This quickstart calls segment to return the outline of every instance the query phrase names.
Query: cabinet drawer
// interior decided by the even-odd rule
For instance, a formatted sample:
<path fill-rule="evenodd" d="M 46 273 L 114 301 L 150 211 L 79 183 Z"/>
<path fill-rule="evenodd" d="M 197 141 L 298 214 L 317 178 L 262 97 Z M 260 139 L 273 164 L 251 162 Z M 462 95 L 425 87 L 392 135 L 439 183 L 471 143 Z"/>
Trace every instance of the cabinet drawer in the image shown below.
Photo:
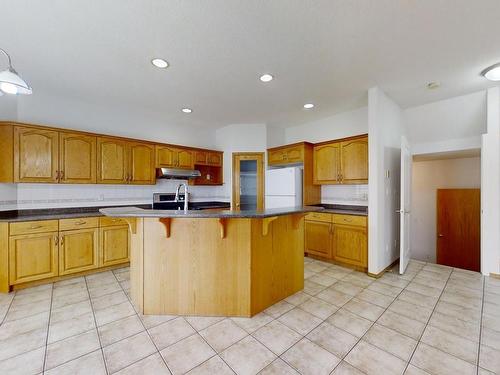
<path fill-rule="evenodd" d="M 60 219 L 59 224 L 60 231 L 79 229 L 96 228 L 98 227 L 99 219 L 98 217 L 84 217 L 82 218 Z"/>
<path fill-rule="evenodd" d="M 22 222 L 10 223 L 10 236 L 25 234 L 29 234 L 49 232 L 58 231 L 59 225 L 59 220 L 43 220 L 41 221 L 32 221 Z"/>
<path fill-rule="evenodd" d="M 111 226 L 126 225 L 128 224 L 126 220 L 120 218 L 110 217 L 100 217 L 99 220 L 99 226 L 102 227 Z"/>
<path fill-rule="evenodd" d="M 315 212 L 311 212 L 306 215 L 306 220 L 319 221 L 331 223 L 332 221 L 332 214 L 327 213 Z"/>
<path fill-rule="evenodd" d="M 341 224 L 357 226 L 362 226 L 366 227 L 367 223 L 367 217 L 365 216 L 350 215 L 338 214 L 333 214 L 333 223 L 336 224 Z"/>

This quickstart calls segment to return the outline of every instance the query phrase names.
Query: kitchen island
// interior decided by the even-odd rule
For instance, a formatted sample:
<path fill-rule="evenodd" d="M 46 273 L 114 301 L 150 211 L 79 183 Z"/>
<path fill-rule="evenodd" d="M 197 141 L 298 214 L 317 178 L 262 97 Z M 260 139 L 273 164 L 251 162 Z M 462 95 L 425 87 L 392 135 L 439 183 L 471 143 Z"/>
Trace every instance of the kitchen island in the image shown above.
<path fill-rule="evenodd" d="M 132 207 L 128 208 L 108 208 L 100 210 L 103 215 L 125 219 L 129 223 L 131 235 L 130 275 L 132 301 L 143 314 L 165 314 L 207 316 L 231 316 L 250 317 L 279 301 L 303 289 L 304 283 L 303 259 L 304 255 L 304 217 L 307 212 L 319 210 L 311 207 L 297 207 L 256 211 L 237 211 L 223 210 L 189 211 L 151 210 Z"/>

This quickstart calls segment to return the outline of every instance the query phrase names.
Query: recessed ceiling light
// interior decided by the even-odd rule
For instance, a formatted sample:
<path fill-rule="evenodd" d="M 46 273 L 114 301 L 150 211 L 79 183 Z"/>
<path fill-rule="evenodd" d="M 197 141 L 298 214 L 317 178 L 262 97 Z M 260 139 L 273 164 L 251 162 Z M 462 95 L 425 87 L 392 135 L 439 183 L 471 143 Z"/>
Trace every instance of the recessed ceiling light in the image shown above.
<path fill-rule="evenodd" d="M 434 82 L 429 82 L 426 86 L 427 88 L 431 90 L 436 89 L 440 87 L 440 83 L 438 82 L 432 81 Z"/>
<path fill-rule="evenodd" d="M 264 82 L 268 82 L 272 81 L 274 77 L 270 74 L 263 74 L 260 78 L 261 81 Z"/>
<path fill-rule="evenodd" d="M 14 95 L 18 93 L 18 91 L 17 87 L 13 84 L 5 82 L 1 82 L 3 83 L 0 83 L 0 90 L 8 94 L 14 94 Z"/>
<path fill-rule="evenodd" d="M 491 66 L 482 71 L 481 74 L 482 75 L 487 79 L 491 81 L 500 81 L 500 62 L 496 64 Z"/>
<path fill-rule="evenodd" d="M 183 108 L 180 110 L 184 113 L 188 114 L 193 112 L 193 110 L 189 108 Z"/>
<path fill-rule="evenodd" d="M 151 60 L 151 63 L 155 66 L 163 69 L 168 67 L 169 65 L 169 64 L 166 60 L 159 58 L 155 58 Z"/>
<path fill-rule="evenodd" d="M 314 104 L 311 103 L 307 103 L 303 105 L 304 109 L 310 109 L 314 108 Z"/>

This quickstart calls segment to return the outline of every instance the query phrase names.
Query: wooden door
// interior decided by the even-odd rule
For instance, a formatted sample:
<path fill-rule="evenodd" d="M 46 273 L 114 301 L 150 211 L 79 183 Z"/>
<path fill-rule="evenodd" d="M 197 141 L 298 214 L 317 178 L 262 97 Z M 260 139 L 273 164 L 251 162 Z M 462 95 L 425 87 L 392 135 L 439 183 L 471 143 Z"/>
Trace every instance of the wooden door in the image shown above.
<path fill-rule="evenodd" d="M 60 183 L 74 183 L 87 184 L 96 183 L 96 149 L 97 139 L 95 136 L 91 136 L 75 133 L 69 133 L 63 132 L 59 134 L 59 149 L 60 171 Z"/>
<path fill-rule="evenodd" d="M 305 220 L 305 252 L 309 254 L 320 256 L 324 258 L 331 259 L 332 257 L 332 243 L 331 236 L 332 224 L 330 223 L 314 221 L 309 221 Z"/>
<path fill-rule="evenodd" d="M 25 234 L 26 235 L 11 236 L 9 240 L 9 277 L 11 285 L 34 281 L 47 278 L 58 276 L 58 232 L 49 232 L 47 233 Z"/>
<path fill-rule="evenodd" d="M 118 139 L 98 137 L 97 140 L 97 183 L 108 184 L 126 184 L 129 178 L 128 171 L 128 159 L 127 142 Z"/>
<path fill-rule="evenodd" d="M 222 166 L 222 153 L 212 152 L 210 153 L 208 153 L 207 162 L 207 164 L 214 166 Z"/>
<path fill-rule="evenodd" d="M 178 162 L 177 163 L 177 167 L 183 169 L 193 169 L 193 155 L 191 151 L 189 150 L 184 149 L 180 149 L 177 154 L 177 158 Z"/>
<path fill-rule="evenodd" d="M 128 225 L 124 225 L 120 226 L 112 226 L 100 228 L 100 233 L 99 237 L 100 245 L 100 266 L 107 266 L 124 263 L 129 261 L 129 248 L 130 246 L 129 229 Z"/>
<path fill-rule="evenodd" d="M 66 231 L 60 232 L 59 265 L 59 275 L 65 275 L 98 268 L 98 249 L 99 245 L 98 240 L 98 228 L 91 228 L 89 229 L 83 229 Z"/>
<path fill-rule="evenodd" d="M 333 259 L 340 262 L 349 264 L 365 268 L 367 267 L 367 232 L 365 227 L 334 224 L 333 227 Z"/>
<path fill-rule="evenodd" d="M 445 265 L 480 272 L 480 189 L 437 189 L 437 263 Z"/>
<path fill-rule="evenodd" d="M 14 129 L 14 182 L 40 182 L 51 183 L 58 181 L 59 161 L 59 133 L 55 131 L 32 128 L 16 127 Z"/>
<path fill-rule="evenodd" d="M 264 208 L 264 153 L 233 153 L 232 167 L 233 171 L 232 176 L 233 185 L 232 200 L 232 209 L 235 210 L 255 209 L 260 210 Z M 256 167 L 250 171 L 246 167 Z"/>
<path fill-rule="evenodd" d="M 341 147 L 341 182 L 344 184 L 364 184 L 368 183 L 368 137 L 360 138 L 342 142 Z"/>
<path fill-rule="evenodd" d="M 156 181 L 155 176 L 155 161 L 154 163 L 155 153 L 154 146 L 142 143 L 134 143 L 130 142 L 128 150 L 129 154 L 129 183 L 132 184 L 142 185 L 155 184 Z"/>
<path fill-rule="evenodd" d="M 196 151 L 195 154 L 195 159 L 194 164 L 198 164 L 203 165 L 207 164 L 207 152 L 203 151 Z"/>
<path fill-rule="evenodd" d="M 163 146 L 157 146 L 156 151 L 156 167 L 160 168 L 163 167 L 167 168 L 176 167 L 177 163 L 178 153 L 179 149 L 171 147 Z"/>
<path fill-rule="evenodd" d="M 340 183 L 340 153 L 341 143 L 330 143 L 323 145 L 314 147 L 313 166 L 313 180 L 314 184 L 336 184 Z"/>

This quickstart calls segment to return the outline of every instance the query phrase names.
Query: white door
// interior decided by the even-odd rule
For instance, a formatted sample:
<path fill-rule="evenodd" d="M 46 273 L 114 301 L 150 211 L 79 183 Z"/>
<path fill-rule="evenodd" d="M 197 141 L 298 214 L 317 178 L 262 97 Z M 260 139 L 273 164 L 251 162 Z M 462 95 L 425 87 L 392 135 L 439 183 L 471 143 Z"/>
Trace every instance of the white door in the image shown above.
<path fill-rule="evenodd" d="M 404 273 L 409 262 L 410 258 L 410 217 L 411 195 L 412 157 L 410 147 L 407 139 L 403 136 L 401 140 L 401 167 L 400 208 L 399 212 L 400 216 L 400 274 Z"/>

